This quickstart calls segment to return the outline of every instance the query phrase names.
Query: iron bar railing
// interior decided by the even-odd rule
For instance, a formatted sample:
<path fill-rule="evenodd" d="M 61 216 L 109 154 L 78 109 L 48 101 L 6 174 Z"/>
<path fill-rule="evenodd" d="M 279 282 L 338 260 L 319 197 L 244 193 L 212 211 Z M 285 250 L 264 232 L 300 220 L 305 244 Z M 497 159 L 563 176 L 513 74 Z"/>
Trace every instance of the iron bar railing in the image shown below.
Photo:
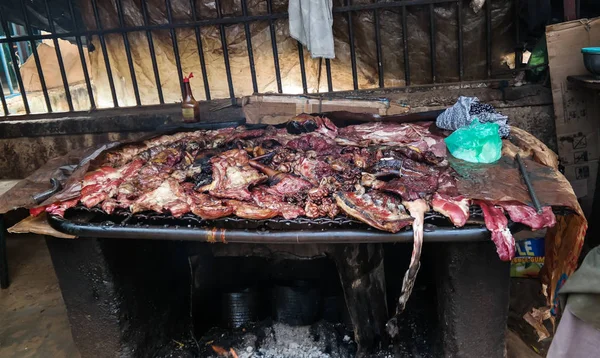
<path fill-rule="evenodd" d="M 19 43 L 30 43 L 48 112 L 53 111 L 36 46 L 38 41 L 51 40 L 54 44 L 69 111 L 74 112 L 72 96 L 58 39 L 69 40 L 77 45 L 91 110 L 96 108 L 96 100 L 86 60 L 82 37 L 89 39 L 98 37 L 114 108 L 126 105 L 122 98 L 118 98 L 105 36 L 118 33 L 122 38 L 136 105 L 142 105 L 129 34 L 135 31 L 146 35 L 159 104 L 165 103 L 153 35 L 153 31 L 164 30 L 169 32 L 182 96 L 184 92 L 182 61 L 180 57 L 177 29 L 194 29 L 206 100 L 214 98 L 209 80 L 201 29 L 207 27 L 216 27 L 219 32 L 229 98 L 236 105 L 236 87 L 233 80 L 227 33 L 227 25 L 243 25 L 253 92 L 259 92 L 257 71 L 251 33 L 251 24 L 264 20 L 268 24 L 273 57 L 274 72 L 277 92 L 283 94 L 282 73 L 277 35 L 277 23 L 288 18 L 287 12 L 274 12 L 272 0 L 266 0 L 266 13 L 253 14 L 249 11 L 247 0 L 241 0 L 241 15 L 224 14 L 220 0 L 215 0 L 216 16 L 211 18 L 199 17 L 196 0 L 189 0 L 190 20 L 174 21 L 171 0 L 165 0 L 167 21 L 163 23 L 151 23 L 147 0 L 140 0 L 143 23 L 140 27 L 127 24 L 122 0 L 112 2 L 116 8 L 118 27 L 103 26 L 97 0 L 91 0 L 90 4 L 95 24 L 93 29 L 80 29 L 72 0 L 67 0 L 73 28 L 66 32 L 57 32 L 48 0 L 43 0 L 50 33 L 35 34 L 29 20 L 28 7 L 22 2 L 25 32 L 10 34 L 9 25 L 0 12 L 0 18 L 6 37 L 0 37 L 0 48 L 4 43 L 12 47 Z M 463 29 L 464 17 L 462 0 L 406 0 L 376 1 L 368 4 L 353 4 L 352 0 L 344 0 L 343 5 L 333 8 L 333 13 L 346 17 L 352 81 L 352 89 L 361 89 L 359 78 L 359 55 L 356 40 L 356 30 L 357 12 L 371 12 L 373 16 L 374 35 L 377 76 L 375 80 L 379 88 L 384 88 L 386 81 L 385 65 L 391 59 L 383 51 L 382 43 L 387 40 L 382 36 L 382 13 L 396 12 L 400 18 L 402 33 L 401 41 L 403 62 L 405 86 L 411 86 L 411 70 L 409 13 L 407 8 L 421 6 L 429 17 L 429 39 L 431 83 L 438 83 L 438 60 L 436 44 L 436 5 L 456 6 L 458 79 L 461 83 L 464 79 L 464 68 Z M 487 77 L 492 77 L 492 0 L 487 0 L 485 6 L 485 30 L 486 44 L 485 53 Z M 327 59 L 320 62 L 316 92 L 320 91 L 322 73 L 326 76 L 327 92 L 332 92 L 336 86 L 332 72 L 332 65 L 336 63 Z M 11 49 L 10 54 L 26 114 L 30 114 L 29 104 L 16 58 L 15 51 Z M 298 59 L 303 94 L 309 92 L 303 46 L 298 42 Z M 0 96 L 4 117 L 8 116 L 8 106 L 3 91 Z M 10 82 L 0 84 L 0 89 L 8 87 L 13 88 Z M 515 16 L 519 15 L 517 2 Z M 321 71 L 324 62 L 326 71 Z M 518 23 L 516 38 L 518 42 Z"/>

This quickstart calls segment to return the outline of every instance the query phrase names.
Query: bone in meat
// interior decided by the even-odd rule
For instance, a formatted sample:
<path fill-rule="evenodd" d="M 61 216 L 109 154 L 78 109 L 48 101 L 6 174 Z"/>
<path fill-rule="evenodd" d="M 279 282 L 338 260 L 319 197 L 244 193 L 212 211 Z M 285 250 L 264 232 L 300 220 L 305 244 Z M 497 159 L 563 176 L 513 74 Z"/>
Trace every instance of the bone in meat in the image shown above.
<path fill-rule="evenodd" d="M 511 204 L 505 203 L 499 203 L 502 207 L 509 215 L 512 221 L 515 222 L 521 223 L 528 226 L 533 230 L 539 230 L 543 228 L 553 227 L 556 223 L 556 218 L 551 207 L 547 206 L 542 208 L 542 213 L 538 214 L 536 210 L 529 206 L 518 203 Z"/>
<path fill-rule="evenodd" d="M 429 209 L 426 201 L 422 199 L 418 199 L 413 201 L 403 201 L 404 205 L 414 219 L 413 224 L 413 232 L 414 238 L 412 255 L 408 270 L 406 272 L 403 279 L 402 288 L 395 315 L 387 324 L 388 333 L 393 337 L 398 334 L 397 321 L 397 316 L 401 314 L 404 310 L 407 302 L 412 292 L 418 271 L 420 267 L 420 258 L 423 242 L 424 220 L 424 215 Z"/>
<path fill-rule="evenodd" d="M 266 180 L 267 176 L 263 175 L 249 165 L 249 158 L 247 152 L 237 149 L 224 152 L 217 156 L 211 158 L 213 173 L 213 180 L 211 184 L 202 187 L 199 191 L 207 191 L 215 197 L 250 201 L 252 199 L 248 188 Z"/>
<path fill-rule="evenodd" d="M 378 229 L 395 233 L 399 231 L 404 227 L 411 224 L 412 220 L 403 210 L 399 202 L 389 195 L 372 191 L 363 195 L 350 192 L 338 192 L 333 195 L 337 204 L 345 213 Z"/>
<path fill-rule="evenodd" d="M 510 261 L 515 255 L 515 241 L 508 227 L 508 221 L 504 213 L 504 211 L 501 207 L 485 201 L 478 200 L 474 202 L 480 206 L 483 212 L 486 227 L 491 231 L 491 237 L 496 246 L 498 255 L 502 261 Z"/>
<path fill-rule="evenodd" d="M 460 227 L 464 226 L 469 217 L 469 212 L 470 200 L 462 196 L 456 197 L 451 197 L 438 193 L 434 193 L 431 203 L 433 210 L 449 218 L 455 226 Z"/>
<path fill-rule="evenodd" d="M 301 215 L 305 215 L 305 211 L 301 208 L 296 205 L 284 202 L 282 196 L 273 195 L 267 188 L 259 187 L 253 189 L 251 193 L 255 204 L 260 207 L 269 209 L 277 211 L 279 215 L 283 216 L 286 219 L 293 219 Z"/>

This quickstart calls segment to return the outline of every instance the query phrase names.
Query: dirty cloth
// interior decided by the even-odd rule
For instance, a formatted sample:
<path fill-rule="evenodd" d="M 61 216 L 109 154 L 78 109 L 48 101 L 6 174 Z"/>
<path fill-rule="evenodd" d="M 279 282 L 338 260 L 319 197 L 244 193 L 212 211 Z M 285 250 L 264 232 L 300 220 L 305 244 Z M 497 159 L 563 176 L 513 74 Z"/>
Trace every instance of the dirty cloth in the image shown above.
<path fill-rule="evenodd" d="M 307 47 L 311 54 L 312 58 L 321 58 L 331 59 L 335 58 L 333 34 L 333 18 L 332 14 L 333 0 L 290 0 L 288 7 L 290 36 Z"/>
<path fill-rule="evenodd" d="M 479 119 L 480 123 L 492 122 L 499 125 L 499 133 L 502 138 L 507 138 L 510 133 L 510 129 L 507 123 L 508 117 L 497 112 L 492 105 L 480 103 L 478 97 L 467 97 L 461 96 L 453 106 L 447 109 L 437 117 L 436 125 L 441 128 L 453 131 L 471 124 L 474 119 Z"/>
<path fill-rule="evenodd" d="M 572 312 L 570 301 L 565 310 L 554 337 L 546 358 L 581 358 L 598 357 L 598 343 L 600 340 L 600 331 L 590 324 L 580 319 Z"/>
<path fill-rule="evenodd" d="M 579 269 L 570 276 L 559 292 L 559 297 L 562 308 L 566 307 L 570 307 L 570 313 L 600 331 L 600 247 L 596 247 L 588 253 Z"/>

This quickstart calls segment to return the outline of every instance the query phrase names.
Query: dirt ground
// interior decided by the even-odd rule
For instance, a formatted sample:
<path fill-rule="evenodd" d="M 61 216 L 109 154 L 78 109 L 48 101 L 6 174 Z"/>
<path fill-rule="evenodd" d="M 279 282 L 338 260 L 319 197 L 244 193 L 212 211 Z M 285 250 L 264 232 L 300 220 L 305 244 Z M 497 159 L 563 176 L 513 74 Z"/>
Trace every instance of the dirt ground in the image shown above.
<path fill-rule="evenodd" d="M 8 236 L 7 244 L 10 284 L 10 288 L 0 290 L 0 357 L 20 357 L 79 357 L 79 353 L 73 341 L 65 306 L 45 241 L 41 236 L 30 235 Z"/>

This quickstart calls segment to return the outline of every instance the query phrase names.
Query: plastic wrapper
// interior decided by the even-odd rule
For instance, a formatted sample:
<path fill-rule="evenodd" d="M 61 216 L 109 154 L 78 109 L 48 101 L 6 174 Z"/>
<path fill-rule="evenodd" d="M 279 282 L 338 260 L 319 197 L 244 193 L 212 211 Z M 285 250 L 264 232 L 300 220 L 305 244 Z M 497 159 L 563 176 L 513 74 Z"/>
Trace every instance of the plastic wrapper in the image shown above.
<path fill-rule="evenodd" d="M 502 151 L 502 141 L 498 133 L 498 125 L 494 123 L 481 123 L 475 119 L 469 126 L 460 128 L 444 139 L 450 153 L 455 157 L 473 163 L 492 163 L 500 159 Z"/>

